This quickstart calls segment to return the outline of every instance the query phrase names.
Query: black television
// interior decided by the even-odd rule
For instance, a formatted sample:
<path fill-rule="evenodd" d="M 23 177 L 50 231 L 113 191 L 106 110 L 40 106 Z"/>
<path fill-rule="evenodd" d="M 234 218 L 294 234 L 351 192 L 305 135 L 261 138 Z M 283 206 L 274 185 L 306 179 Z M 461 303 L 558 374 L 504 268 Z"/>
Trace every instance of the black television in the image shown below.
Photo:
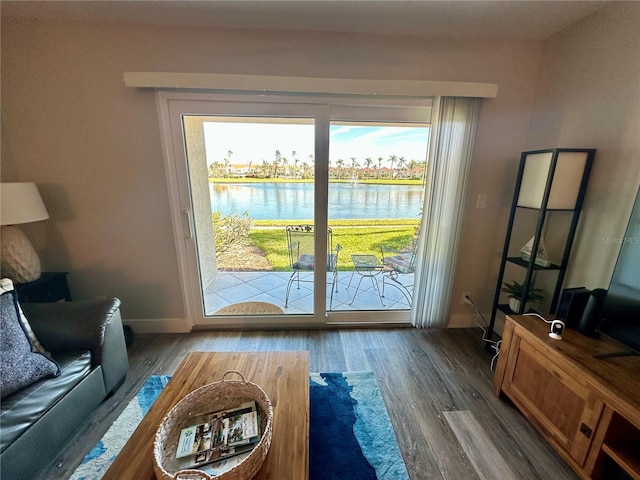
<path fill-rule="evenodd" d="M 598 331 L 614 338 L 624 344 L 636 354 L 640 354 L 640 189 L 639 189 L 624 237 L 620 239 L 611 239 L 611 242 L 620 243 L 621 247 L 616 264 L 604 302 L 602 306 L 598 323 Z"/>

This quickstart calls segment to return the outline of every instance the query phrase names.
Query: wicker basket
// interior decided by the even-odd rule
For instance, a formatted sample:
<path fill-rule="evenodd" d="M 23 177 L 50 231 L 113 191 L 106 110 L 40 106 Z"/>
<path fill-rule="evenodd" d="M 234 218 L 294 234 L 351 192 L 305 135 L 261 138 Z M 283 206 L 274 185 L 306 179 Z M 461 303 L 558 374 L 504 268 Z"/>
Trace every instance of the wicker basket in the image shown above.
<path fill-rule="evenodd" d="M 222 380 L 201 387 L 188 394 L 175 405 L 163 419 L 156 433 L 153 450 L 154 454 L 153 462 L 156 480 L 213 480 L 249 480 L 259 471 L 269 450 L 272 435 L 273 409 L 269 399 L 261 387 L 251 382 L 246 381 L 242 373 L 231 369 L 223 375 Z M 214 477 L 200 470 L 191 470 L 167 471 L 175 461 L 175 456 L 181 429 L 189 424 L 189 418 L 214 411 L 234 408 L 246 401 L 255 401 L 257 406 L 260 419 L 261 438 L 249 455 L 240 463 L 229 470 Z M 226 376 L 231 373 L 237 373 L 243 380 L 225 380 Z"/>

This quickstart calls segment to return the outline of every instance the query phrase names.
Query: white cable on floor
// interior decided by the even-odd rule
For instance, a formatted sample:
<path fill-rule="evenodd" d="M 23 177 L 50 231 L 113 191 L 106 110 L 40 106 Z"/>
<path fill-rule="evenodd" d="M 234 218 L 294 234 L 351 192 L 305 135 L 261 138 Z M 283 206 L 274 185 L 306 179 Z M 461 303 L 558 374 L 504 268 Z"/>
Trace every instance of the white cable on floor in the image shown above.
<path fill-rule="evenodd" d="M 491 358 L 490 367 L 493 371 L 495 361 L 498 357 L 500 352 L 500 345 L 502 340 L 496 341 L 487 338 L 487 332 L 486 327 L 482 325 L 477 321 L 478 317 L 482 318 L 486 325 L 488 323 L 473 301 L 469 295 L 466 295 L 466 299 L 468 299 L 468 303 L 473 306 L 476 311 L 476 316 L 474 319 L 474 323 L 483 331 L 482 340 L 483 341 L 490 344 L 492 348 L 496 351 L 495 355 Z"/>

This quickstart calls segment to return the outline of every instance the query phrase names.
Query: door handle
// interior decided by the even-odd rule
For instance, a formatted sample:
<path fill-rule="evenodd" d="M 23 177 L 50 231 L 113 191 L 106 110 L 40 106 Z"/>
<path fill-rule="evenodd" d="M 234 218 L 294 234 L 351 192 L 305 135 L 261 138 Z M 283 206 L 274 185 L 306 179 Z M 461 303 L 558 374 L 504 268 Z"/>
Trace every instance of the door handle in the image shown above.
<path fill-rule="evenodd" d="M 190 209 L 183 209 L 183 227 L 185 238 L 190 239 L 194 239 L 193 225 L 191 213 Z"/>
<path fill-rule="evenodd" d="M 587 438 L 591 438 L 592 433 L 592 429 L 585 424 L 583 423 L 581 423 L 580 428 L 580 432 L 586 436 Z"/>

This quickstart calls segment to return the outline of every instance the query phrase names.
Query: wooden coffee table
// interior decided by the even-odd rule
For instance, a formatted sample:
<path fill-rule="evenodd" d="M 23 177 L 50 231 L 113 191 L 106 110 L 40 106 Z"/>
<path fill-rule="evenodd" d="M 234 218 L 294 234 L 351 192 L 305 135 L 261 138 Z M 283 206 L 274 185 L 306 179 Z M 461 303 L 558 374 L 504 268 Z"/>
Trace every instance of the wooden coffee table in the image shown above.
<path fill-rule="evenodd" d="M 264 464 L 253 480 L 303 480 L 308 479 L 309 427 L 309 360 L 307 351 L 285 351 L 281 352 L 192 352 L 187 355 L 105 475 L 104 480 L 120 480 L 124 479 L 155 480 L 153 469 L 153 442 L 156 430 L 165 414 L 184 396 L 200 386 L 220 380 L 227 370 L 237 370 L 243 373 L 245 379 L 261 386 L 271 400 L 274 412 L 272 442 Z"/>

